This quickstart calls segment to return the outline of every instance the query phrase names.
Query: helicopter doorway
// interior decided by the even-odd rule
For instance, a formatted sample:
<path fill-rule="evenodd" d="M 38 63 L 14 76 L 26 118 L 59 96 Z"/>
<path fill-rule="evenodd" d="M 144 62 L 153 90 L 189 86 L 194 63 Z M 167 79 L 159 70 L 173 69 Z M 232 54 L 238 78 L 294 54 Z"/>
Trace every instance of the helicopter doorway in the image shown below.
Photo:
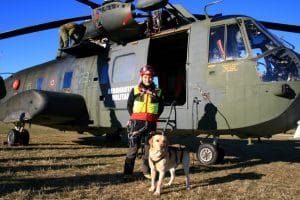
<path fill-rule="evenodd" d="M 188 33 L 185 31 L 179 33 L 163 36 L 151 39 L 150 42 L 148 54 L 148 64 L 154 67 L 155 71 L 155 75 L 154 80 L 157 85 L 161 88 L 164 94 L 165 101 L 165 105 L 171 105 L 175 100 L 177 106 L 181 106 L 186 104 L 186 65 L 187 55 L 188 37 Z"/>

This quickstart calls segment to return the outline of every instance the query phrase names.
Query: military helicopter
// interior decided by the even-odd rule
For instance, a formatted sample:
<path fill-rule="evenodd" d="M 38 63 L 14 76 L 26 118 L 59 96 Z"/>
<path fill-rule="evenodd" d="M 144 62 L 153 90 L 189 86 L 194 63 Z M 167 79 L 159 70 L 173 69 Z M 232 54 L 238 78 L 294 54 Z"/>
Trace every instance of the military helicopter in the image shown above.
<path fill-rule="evenodd" d="M 167 0 L 140 0 L 134 5 L 133 1 L 105 1 L 102 5 L 86 0 L 76 0 L 93 8 L 93 15 L 57 21 L 7 32 L 0 34 L 1 39 L 56 27 L 71 21 L 89 19 L 81 24 L 86 28 L 82 42 L 60 50 L 66 53 L 62 59 L 57 59 L 17 72 L 6 79 L 0 78 L 0 120 L 7 123 L 12 123 L 16 126 L 8 132 L 7 141 L 10 146 L 18 142 L 26 146 L 29 142 L 29 132 L 25 127 L 25 123 L 42 125 L 62 130 L 71 130 L 81 133 L 85 131 L 95 134 L 103 133 L 114 134 L 125 129 L 129 116 L 126 108 L 128 95 L 132 87 L 139 82 L 139 67 L 149 64 L 155 68 L 155 83 L 164 91 L 165 101 L 165 109 L 158 123 L 158 128 L 175 135 L 198 135 L 202 133 L 213 135 L 213 143 L 200 143 L 197 153 L 198 160 L 204 164 L 213 164 L 224 159 L 224 150 L 219 146 L 218 139 L 221 134 L 237 135 L 242 138 L 251 138 L 270 137 L 274 134 L 294 128 L 300 118 L 299 110 L 300 106 L 300 56 L 292 47 L 271 33 L 267 28 L 300 33 L 300 26 L 282 24 L 271 22 L 261 22 L 245 15 L 235 15 L 227 16 L 219 15 L 209 16 L 206 8 L 220 2 L 213 2 L 205 6 L 205 15 L 192 14 L 179 4 L 173 5 Z M 99 45 L 101 38 L 108 38 L 106 45 Z"/>

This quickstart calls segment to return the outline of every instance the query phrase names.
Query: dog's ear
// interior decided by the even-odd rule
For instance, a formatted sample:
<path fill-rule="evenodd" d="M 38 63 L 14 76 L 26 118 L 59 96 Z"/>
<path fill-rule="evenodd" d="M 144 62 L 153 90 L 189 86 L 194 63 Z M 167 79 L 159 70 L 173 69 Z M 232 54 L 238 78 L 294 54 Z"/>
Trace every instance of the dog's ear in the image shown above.
<path fill-rule="evenodd" d="M 165 148 L 167 148 L 169 144 L 167 140 L 165 143 Z"/>
<path fill-rule="evenodd" d="M 165 148 L 167 148 L 169 144 L 169 143 L 166 136 L 164 136 L 165 140 Z"/>
<path fill-rule="evenodd" d="M 153 148 L 153 137 L 152 135 L 149 139 L 149 142 L 150 148 Z"/>

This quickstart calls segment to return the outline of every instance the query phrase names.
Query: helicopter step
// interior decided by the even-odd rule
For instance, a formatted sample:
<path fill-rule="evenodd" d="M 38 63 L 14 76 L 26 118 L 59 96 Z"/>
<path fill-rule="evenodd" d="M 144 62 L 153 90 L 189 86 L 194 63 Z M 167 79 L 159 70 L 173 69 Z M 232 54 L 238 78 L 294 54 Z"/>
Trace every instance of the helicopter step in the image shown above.
<path fill-rule="evenodd" d="M 158 121 L 159 123 L 163 123 L 165 124 L 164 126 L 163 131 L 164 133 L 169 125 L 171 128 L 171 133 L 175 128 L 176 130 L 177 125 L 176 122 L 177 118 L 176 109 L 176 101 L 173 101 L 170 106 L 171 107 L 170 110 L 168 117 L 164 118 L 159 118 Z M 174 116 L 173 114 L 174 119 L 171 119 L 172 114 L 174 111 Z"/>

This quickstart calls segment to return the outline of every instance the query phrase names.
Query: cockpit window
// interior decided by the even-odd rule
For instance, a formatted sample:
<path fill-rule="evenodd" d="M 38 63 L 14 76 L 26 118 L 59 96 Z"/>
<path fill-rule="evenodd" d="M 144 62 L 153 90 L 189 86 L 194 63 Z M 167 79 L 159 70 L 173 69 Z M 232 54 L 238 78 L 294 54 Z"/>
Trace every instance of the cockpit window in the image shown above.
<path fill-rule="evenodd" d="M 259 29 L 252 21 L 248 20 L 246 22 L 245 20 L 245 25 L 250 43 L 253 57 L 255 57 L 269 50 L 271 50 L 277 47 L 274 42 Z"/>
<path fill-rule="evenodd" d="M 216 27 L 211 28 L 210 33 L 209 53 L 209 63 L 214 63 L 221 62 L 225 60 L 224 41 L 225 34 L 224 36 L 225 28 L 225 26 L 218 26 Z"/>
<path fill-rule="evenodd" d="M 261 80 L 265 82 L 274 81 L 299 81 L 300 79 L 299 73 L 300 71 L 300 63 L 298 58 L 297 57 L 291 50 L 283 48 L 281 48 L 275 51 L 272 51 L 264 56 L 257 59 L 257 71 L 259 76 Z"/>
<path fill-rule="evenodd" d="M 252 51 L 252 55 L 256 61 L 256 68 L 258 75 L 261 80 L 265 82 L 276 81 L 300 81 L 300 76 L 299 74 L 300 70 L 300 63 L 298 58 L 293 51 L 289 49 L 284 46 L 280 46 L 276 44 L 276 40 L 270 36 L 270 37 L 264 33 L 260 27 L 255 24 L 250 20 L 246 20 L 245 23 L 246 28 Z"/>
<path fill-rule="evenodd" d="M 214 27 L 211 28 L 210 33 L 209 55 L 209 63 L 214 63 L 221 62 L 227 60 L 235 60 L 243 58 L 246 56 L 246 52 L 243 38 L 242 37 L 239 27 L 237 24 L 230 24 L 225 26 L 225 25 Z"/>

